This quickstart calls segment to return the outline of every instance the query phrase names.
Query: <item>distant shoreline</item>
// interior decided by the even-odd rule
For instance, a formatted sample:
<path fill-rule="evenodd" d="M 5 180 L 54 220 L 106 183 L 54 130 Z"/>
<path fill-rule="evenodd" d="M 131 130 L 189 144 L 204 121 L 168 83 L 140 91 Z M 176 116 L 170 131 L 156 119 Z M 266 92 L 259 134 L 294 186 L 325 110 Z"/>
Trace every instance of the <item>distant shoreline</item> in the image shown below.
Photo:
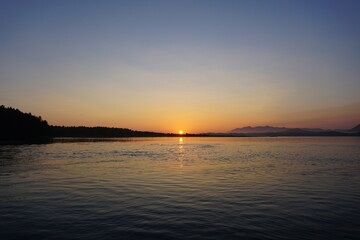
<path fill-rule="evenodd" d="M 200 133 L 196 134 L 188 133 L 181 134 L 173 133 L 164 133 L 144 131 L 139 131 L 126 128 L 93 127 L 77 126 L 59 126 L 49 125 L 47 121 L 42 119 L 41 116 L 35 116 L 30 113 L 25 113 L 17 109 L 0 105 L 0 145 L 9 144 L 50 143 L 59 138 L 98 139 L 103 141 L 116 138 L 120 138 L 163 137 L 333 137 L 337 136 L 341 137 L 360 136 L 360 125 L 348 130 L 331 130 L 315 129 L 287 128 L 283 128 L 267 126 L 249 127 L 240 128 L 232 130 L 237 132 L 213 133 Z"/>
<path fill-rule="evenodd" d="M 89 142 L 128 142 L 136 139 L 159 138 L 192 138 L 196 137 L 205 138 L 301 138 L 322 137 L 326 138 L 327 137 L 336 138 L 340 137 L 353 138 L 360 137 L 360 135 L 345 135 L 339 136 L 341 135 L 333 136 L 244 136 L 222 135 L 218 136 L 212 135 L 174 135 L 169 136 L 147 136 L 143 137 L 139 136 L 131 137 L 56 137 L 45 139 L 40 140 L 40 139 L 6 140 L 1 140 L 0 145 L 24 145 L 41 144 L 64 143 Z"/>

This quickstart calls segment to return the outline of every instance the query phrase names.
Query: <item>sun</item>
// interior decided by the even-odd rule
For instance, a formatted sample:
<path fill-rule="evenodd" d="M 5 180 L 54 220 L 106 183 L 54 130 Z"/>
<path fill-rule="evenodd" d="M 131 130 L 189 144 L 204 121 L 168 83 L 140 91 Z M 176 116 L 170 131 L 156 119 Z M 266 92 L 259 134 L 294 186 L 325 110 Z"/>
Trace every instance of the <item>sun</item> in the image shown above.
<path fill-rule="evenodd" d="M 181 129 L 179 132 L 180 136 L 181 135 L 184 133 Z"/>

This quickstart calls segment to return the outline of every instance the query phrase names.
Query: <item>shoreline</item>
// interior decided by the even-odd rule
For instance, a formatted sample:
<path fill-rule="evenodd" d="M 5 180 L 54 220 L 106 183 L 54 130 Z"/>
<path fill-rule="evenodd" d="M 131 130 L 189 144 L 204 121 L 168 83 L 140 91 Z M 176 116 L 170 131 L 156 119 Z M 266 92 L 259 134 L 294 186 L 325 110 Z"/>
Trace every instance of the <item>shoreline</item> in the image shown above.
<path fill-rule="evenodd" d="M 332 137 L 330 138 L 346 137 L 347 138 L 360 137 L 360 134 L 346 135 L 296 135 L 298 136 L 292 135 L 287 136 L 285 135 L 271 136 L 267 135 L 255 136 L 248 135 L 248 136 L 221 135 L 187 135 L 178 135 L 156 136 L 130 136 L 110 137 L 55 137 L 44 139 L 23 139 L 13 140 L 15 139 L 7 140 L 0 140 L 0 145 L 24 145 L 41 144 L 64 143 L 87 142 L 124 142 L 137 141 L 134 139 L 167 138 L 306 138 L 317 137 L 321 138 Z"/>

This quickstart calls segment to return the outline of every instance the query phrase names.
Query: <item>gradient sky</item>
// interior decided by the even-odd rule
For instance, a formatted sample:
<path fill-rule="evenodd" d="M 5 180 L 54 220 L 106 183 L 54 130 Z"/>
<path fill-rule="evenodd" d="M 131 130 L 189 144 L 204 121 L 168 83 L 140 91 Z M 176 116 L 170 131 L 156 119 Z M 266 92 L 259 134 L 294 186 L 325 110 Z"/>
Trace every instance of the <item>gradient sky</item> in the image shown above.
<path fill-rule="evenodd" d="M 360 1 L 317 1 L 162 1 L 31 1 L 1 0 L 0 5 L 0 104 L 17 108 L 41 116 L 51 124 L 60 125 L 106 126 L 166 132 L 176 132 L 181 129 L 187 132 L 221 132 L 249 125 L 266 125 L 296 127 L 348 128 L 360 123 Z"/>

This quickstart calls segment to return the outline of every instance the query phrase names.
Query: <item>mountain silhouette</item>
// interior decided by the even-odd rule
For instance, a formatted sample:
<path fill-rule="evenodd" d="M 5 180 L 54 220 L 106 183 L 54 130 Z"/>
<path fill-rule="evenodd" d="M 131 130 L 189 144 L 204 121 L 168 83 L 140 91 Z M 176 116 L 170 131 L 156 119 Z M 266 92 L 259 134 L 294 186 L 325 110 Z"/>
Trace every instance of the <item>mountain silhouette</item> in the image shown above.
<path fill-rule="evenodd" d="M 249 126 L 241 128 L 236 128 L 232 130 L 227 133 L 229 135 L 237 134 L 241 134 L 247 136 L 345 136 L 360 135 L 360 124 L 355 127 L 351 129 L 339 130 L 326 130 L 319 128 L 291 128 L 281 127 L 263 126 L 259 126 L 253 127 Z"/>
<path fill-rule="evenodd" d="M 351 129 L 348 131 L 360 133 L 360 124 Z"/>
<path fill-rule="evenodd" d="M 248 126 L 247 127 L 232 129 L 234 130 L 229 131 L 229 133 L 256 133 L 273 132 L 282 132 L 288 130 L 288 128 L 282 127 L 263 126 L 258 126 L 254 127 Z"/>
<path fill-rule="evenodd" d="M 234 130 L 229 131 L 229 133 L 266 133 L 279 132 L 283 132 L 295 129 L 300 129 L 298 128 L 291 128 L 281 127 L 263 126 L 258 126 L 254 127 L 248 126 L 247 127 L 232 129 Z M 319 128 L 318 128 L 300 128 L 301 130 L 315 132 L 321 132 L 326 130 Z"/>

